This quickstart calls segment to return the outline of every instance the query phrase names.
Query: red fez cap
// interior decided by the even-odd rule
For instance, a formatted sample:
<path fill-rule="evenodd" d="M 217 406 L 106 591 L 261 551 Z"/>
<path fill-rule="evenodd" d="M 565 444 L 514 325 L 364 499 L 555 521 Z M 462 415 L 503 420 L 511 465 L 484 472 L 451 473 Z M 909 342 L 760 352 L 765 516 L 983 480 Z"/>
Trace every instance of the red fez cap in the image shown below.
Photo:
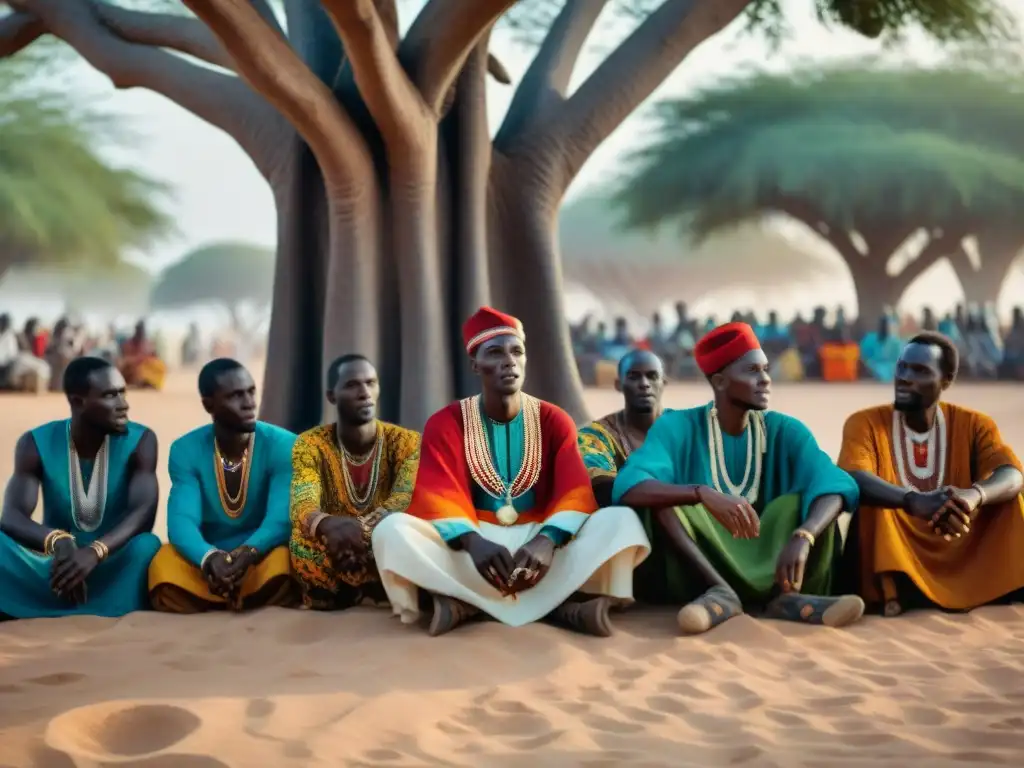
<path fill-rule="evenodd" d="M 500 336 L 513 335 L 525 342 L 522 323 L 516 318 L 489 307 L 482 307 L 467 320 L 463 327 L 463 339 L 467 353 L 472 355 L 479 346 L 489 340 Z"/>
<path fill-rule="evenodd" d="M 749 352 L 761 348 L 758 338 L 751 326 L 743 322 L 733 322 L 718 327 L 705 334 L 697 343 L 694 349 L 694 355 L 697 365 L 706 376 L 717 373 Z"/>

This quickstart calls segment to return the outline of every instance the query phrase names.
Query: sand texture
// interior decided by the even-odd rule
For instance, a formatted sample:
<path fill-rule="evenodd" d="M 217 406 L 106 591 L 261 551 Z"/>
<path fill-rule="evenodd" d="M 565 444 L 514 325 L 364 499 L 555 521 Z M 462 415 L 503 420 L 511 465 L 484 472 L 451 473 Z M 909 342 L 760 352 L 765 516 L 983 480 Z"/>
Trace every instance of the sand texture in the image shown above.
<path fill-rule="evenodd" d="M 328 614 L 273 609 L 247 615 L 168 616 L 143 612 L 118 620 L 83 618 L 10 622 L 0 625 L 0 767 L 65 768 L 192 768 L 320 766 L 631 766 L 911 766 L 927 758 L 929 766 L 1021 764 L 1024 745 L 1024 608 L 1000 606 L 962 615 L 922 612 L 888 620 L 872 617 L 845 631 L 817 629 L 741 617 L 700 638 L 678 638 L 672 611 L 644 608 L 616 616 L 617 636 L 607 640 L 583 637 L 542 625 L 513 630 L 489 622 L 471 625 L 435 640 L 373 608 Z M 888 387 L 793 385 L 778 387 L 773 406 L 805 419 L 827 451 L 836 454 L 845 414 L 888 398 Z M 190 378 L 174 377 L 166 394 L 132 394 L 133 417 L 157 430 L 164 458 L 173 437 L 204 419 Z M 1020 387 L 961 385 L 952 399 L 990 412 L 1016 449 L 1024 450 L 1024 393 Z M 0 472 L 8 476 L 14 440 L 26 428 L 66 413 L 61 398 L 2 398 Z M 681 408 L 704 401 L 704 386 L 674 387 L 665 402 Z M 595 412 L 615 408 L 614 393 L 592 393 Z"/>

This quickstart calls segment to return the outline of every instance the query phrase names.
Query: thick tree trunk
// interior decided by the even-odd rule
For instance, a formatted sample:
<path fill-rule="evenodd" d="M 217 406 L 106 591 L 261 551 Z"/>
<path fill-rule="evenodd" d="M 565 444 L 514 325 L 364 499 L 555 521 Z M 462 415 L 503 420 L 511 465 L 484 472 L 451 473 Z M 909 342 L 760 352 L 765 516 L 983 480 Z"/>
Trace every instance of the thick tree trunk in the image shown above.
<path fill-rule="evenodd" d="M 982 232 L 977 235 L 977 249 L 981 264 L 976 267 L 962 248 L 952 259 L 952 264 L 963 289 L 965 302 L 980 305 L 997 302 L 1010 271 L 1021 255 L 1022 239 L 1019 232 L 1009 231 L 1005 232 Z"/>
<path fill-rule="evenodd" d="M 495 158 L 492 180 L 489 232 L 492 266 L 501 269 L 491 287 L 501 298 L 502 306 L 522 320 L 527 336 L 527 347 L 530 360 L 526 385 L 532 394 L 560 405 L 579 423 L 588 417 L 565 314 L 561 261 L 557 237 L 557 216 L 562 197 L 550 182 L 550 175 L 556 172 L 554 165 L 536 157 Z"/>

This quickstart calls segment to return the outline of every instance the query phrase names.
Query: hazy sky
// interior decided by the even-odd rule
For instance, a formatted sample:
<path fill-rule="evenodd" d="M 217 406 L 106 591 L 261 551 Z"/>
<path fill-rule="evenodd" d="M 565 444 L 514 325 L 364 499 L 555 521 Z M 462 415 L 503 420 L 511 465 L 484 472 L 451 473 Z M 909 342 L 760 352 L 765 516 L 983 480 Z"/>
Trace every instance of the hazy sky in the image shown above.
<path fill-rule="evenodd" d="M 176 259 L 191 248 L 214 240 L 238 239 L 273 245 L 275 238 L 275 213 L 268 187 L 239 148 L 228 137 L 160 96 L 144 91 L 116 92 L 106 79 L 81 62 L 60 77 L 62 83 L 93 98 L 106 109 L 124 115 L 142 139 L 137 146 L 115 148 L 114 156 L 170 183 L 177 190 L 172 207 L 181 235 L 156 247 L 145 259 L 145 263 L 156 268 Z M 801 11 L 792 17 L 793 34 L 778 51 L 771 51 L 764 41 L 741 33 L 738 24 L 697 49 L 654 97 L 683 93 L 748 67 L 763 66 L 782 70 L 801 60 L 867 56 L 880 52 L 876 44 L 845 31 L 828 31 L 813 20 L 810 0 L 786 0 Z M 618 157 L 644 138 L 644 109 L 640 110 L 597 151 L 570 192 L 570 196 L 591 185 L 599 185 L 614 173 Z M 492 48 L 518 82 L 530 61 L 531 51 L 515 43 L 508 31 L 498 30 Z M 578 68 L 576 82 L 582 81 L 623 32 L 606 23 L 605 32 L 591 47 Z M 514 88 L 489 81 L 490 121 L 496 129 L 509 104 Z M 936 47 L 919 36 L 913 36 L 897 55 L 916 62 L 934 61 L 941 55 Z M 952 289 L 947 276 L 936 283 L 933 279 L 922 280 L 921 296 Z M 407 0 L 403 5 L 405 26 L 424 0 Z M 849 286 L 837 287 L 837 299 L 846 302 Z"/>

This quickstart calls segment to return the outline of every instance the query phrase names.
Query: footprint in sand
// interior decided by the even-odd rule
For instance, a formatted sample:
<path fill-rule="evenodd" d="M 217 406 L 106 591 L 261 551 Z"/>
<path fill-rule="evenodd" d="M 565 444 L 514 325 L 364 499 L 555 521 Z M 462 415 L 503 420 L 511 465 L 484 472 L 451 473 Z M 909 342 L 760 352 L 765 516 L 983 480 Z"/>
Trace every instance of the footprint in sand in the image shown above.
<path fill-rule="evenodd" d="M 186 754 L 166 754 L 155 757 L 133 760 L 130 764 L 132 768 L 232 768 L 227 763 L 210 756 Z M 125 768 L 125 763 L 108 763 L 99 763 L 100 768 Z"/>
<path fill-rule="evenodd" d="M 277 634 L 278 641 L 286 645 L 311 645 L 327 639 L 335 633 L 334 625 L 322 620 L 320 616 L 314 617 L 307 613 L 301 615 L 286 626 Z"/>
<path fill-rule="evenodd" d="M 86 675 L 77 673 L 56 673 L 29 679 L 27 682 L 39 685 L 50 686 L 56 687 L 70 685 L 79 681 L 85 679 Z"/>
<path fill-rule="evenodd" d="M 30 764 L 31 768 L 76 768 L 76 764 L 74 760 L 64 752 L 42 745 L 38 745 L 32 751 L 31 762 Z"/>
<path fill-rule="evenodd" d="M 200 728 L 202 723 L 199 717 L 187 709 L 169 705 L 138 705 L 108 704 L 74 710 L 52 722 L 49 730 L 60 734 L 62 746 L 76 748 L 85 753 L 99 750 L 115 756 L 140 758 L 172 747 Z M 168 766 L 191 766 L 193 763 L 164 763 Z M 142 762 L 133 761 L 132 765 L 142 765 Z"/>
<path fill-rule="evenodd" d="M 250 719 L 263 719 L 268 717 L 274 713 L 276 709 L 274 702 L 264 699 L 252 699 L 247 706 L 245 716 Z"/>
<path fill-rule="evenodd" d="M 207 662 L 203 657 L 197 656 L 184 656 L 177 659 L 163 662 L 163 666 L 176 671 L 185 672 L 197 672 L 207 668 Z"/>
<path fill-rule="evenodd" d="M 19 692 L 22 690 L 20 686 L 11 684 L 11 685 L 4 684 L 6 685 L 0 685 L 0 695 L 10 694 L 14 694 Z"/>

